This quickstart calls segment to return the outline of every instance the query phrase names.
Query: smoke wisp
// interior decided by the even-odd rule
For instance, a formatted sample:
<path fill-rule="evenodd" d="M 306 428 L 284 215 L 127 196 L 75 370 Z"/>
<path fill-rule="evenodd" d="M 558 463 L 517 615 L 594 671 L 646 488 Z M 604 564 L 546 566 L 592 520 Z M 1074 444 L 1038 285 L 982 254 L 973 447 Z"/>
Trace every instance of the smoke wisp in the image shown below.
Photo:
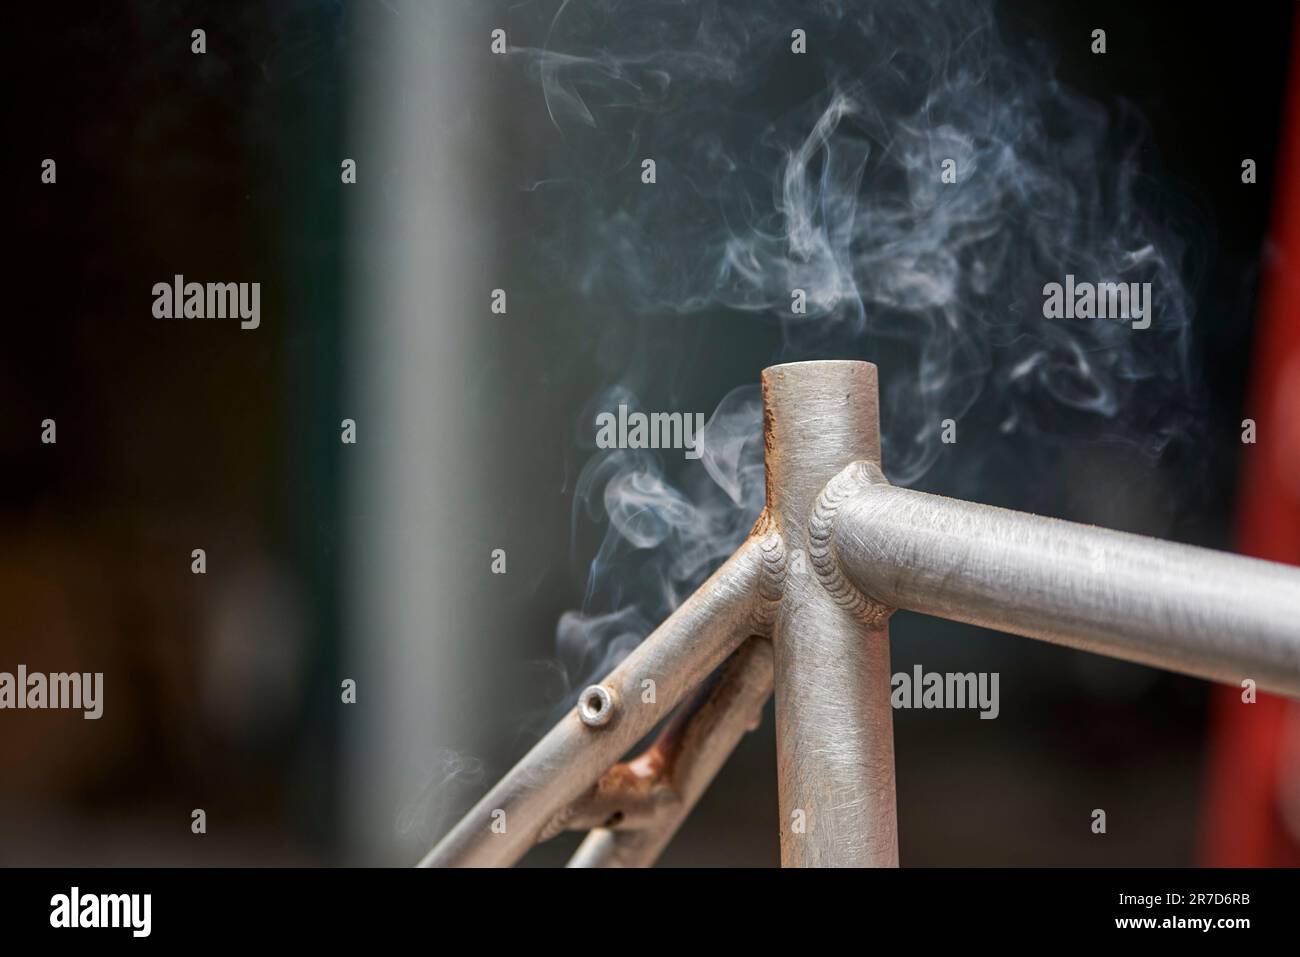
<path fill-rule="evenodd" d="M 962 446 L 1006 448 L 1024 456 L 1026 480 L 1065 442 L 1125 442 L 1153 457 L 1194 425 L 1185 250 L 1149 164 L 1150 144 L 1140 117 L 1127 106 L 1104 107 L 1058 83 L 1046 54 L 1002 39 L 991 3 L 890 0 L 791 3 L 786 0 L 568 0 L 555 6 L 541 45 L 513 47 L 513 54 L 535 79 L 558 144 L 531 190 L 548 215 L 548 267 L 580 292 L 642 315 L 746 313 L 780 328 L 779 362 L 807 358 L 867 358 L 881 365 L 884 469 L 895 484 L 921 483 L 940 457 L 943 421 L 963 423 Z M 561 654 L 579 686 L 621 657 L 740 543 L 762 504 L 761 410 L 756 386 L 743 384 L 722 402 L 705 428 L 702 461 L 670 474 L 654 452 L 593 450 L 576 488 L 574 519 L 604 524 L 604 539 L 591 565 L 583 610 L 566 615 L 560 626 Z M 1153 323 L 1140 332 L 1119 321 L 1045 319 L 1042 287 L 1069 274 L 1097 283 L 1151 283 Z M 625 383 L 648 378 L 632 359 L 617 384 L 582 414 L 637 401 Z M 655 183 L 640 180 L 644 158 L 655 159 Z M 794 53 L 795 30 L 803 31 L 807 53 Z"/>

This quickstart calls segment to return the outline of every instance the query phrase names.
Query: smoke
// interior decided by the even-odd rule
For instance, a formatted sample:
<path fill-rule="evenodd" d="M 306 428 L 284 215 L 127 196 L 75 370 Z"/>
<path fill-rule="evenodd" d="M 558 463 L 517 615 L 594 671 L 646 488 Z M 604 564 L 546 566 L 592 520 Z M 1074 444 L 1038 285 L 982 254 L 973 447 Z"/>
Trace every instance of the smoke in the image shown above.
<path fill-rule="evenodd" d="M 574 488 L 573 540 L 578 540 L 580 522 L 605 524 L 605 534 L 590 564 L 582 610 L 564 613 L 557 627 L 557 653 L 565 678 L 564 693 L 569 699 L 591 680 L 608 672 L 744 540 L 764 502 L 764 479 L 761 395 L 757 384 L 746 384 L 724 396 L 700 434 L 701 458 L 671 482 L 658 452 L 629 449 L 595 451 L 591 428 L 596 411 L 626 405 L 631 411 L 640 408 L 637 398 L 625 386 L 614 387 L 595 397 L 578 420 L 579 444 L 593 450 L 578 478 Z"/>
<path fill-rule="evenodd" d="M 451 809 L 463 803 L 466 794 L 472 794 L 482 783 L 485 776 L 482 761 L 471 754 L 441 747 L 435 749 L 429 760 L 416 763 L 417 777 L 407 784 L 407 793 L 401 801 L 394 825 L 396 834 L 414 839 L 416 843 L 426 843 L 441 835 L 449 821 Z"/>
<path fill-rule="evenodd" d="M 880 363 L 885 471 L 896 484 L 920 483 L 940 457 L 943 420 L 961 422 L 963 449 L 1023 457 L 1025 480 L 1071 442 L 1122 442 L 1154 458 L 1194 426 L 1185 250 L 1150 166 L 1150 145 L 1140 118 L 1128 106 L 1103 107 L 1058 83 L 1045 53 L 1003 41 L 990 3 L 895 0 L 793 3 L 788 0 L 567 0 L 556 7 L 541 44 L 511 50 L 537 81 L 548 118 L 563 145 L 547 158 L 555 166 L 528 187 L 548 213 L 548 268 L 583 294 L 644 315 L 745 313 L 779 328 L 781 347 L 775 359 L 863 357 Z M 560 627 L 564 660 L 583 680 L 624 652 L 740 543 L 762 504 L 761 409 L 754 385 L 728 394 L 705 429 L 703 461 L 669 476 L 655 453 L 593 450 L 575 491 L 575 522 L 604 524 L 604 539 L 591 566 L 582 613 L 567 614 Z M 1145 331 L 1117 321 L 1045 319 L 1042 287 L 1070 275 L 1093 282 L 1150 282 L 1154 321 Z M 635 400 L 626 383 L 646 377 L 633 358 L 613 391 L 595 399 L 578 424 L 589 448 L 592 412 Z M 656 162 L 656 183 L 641 183 L 642 159 Z M 804 30 L 808 53 L 793 53 L 794 30 Z"/>

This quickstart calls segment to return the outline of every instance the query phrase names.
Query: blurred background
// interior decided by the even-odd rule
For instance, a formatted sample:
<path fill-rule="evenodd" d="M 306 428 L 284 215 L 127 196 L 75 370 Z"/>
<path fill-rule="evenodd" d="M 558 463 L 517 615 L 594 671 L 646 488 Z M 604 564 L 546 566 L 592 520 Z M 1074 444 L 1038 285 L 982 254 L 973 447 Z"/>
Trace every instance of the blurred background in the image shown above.
<path fill-rule="evenodd" d="M 1265 3 L 1230 18 L 1116 2 L 992 4 L 987 21 L 963 4 L 828 3 L 412 2 L 136 3 L 15 9 L 9 16 L 10 293 L 0 365 L 0 670 L 104 672 L 104 714 L 0 711 L 0 864 L 412 864 L 563 712 L 579 689 L 625 652 L 719 559 L 753 515 L 754 387 L 763 366 L 795 358 L 865 358 L 880 364 L 890 478 L 947 495 L 1300 563 L 1300 242 L 1300 104 L 1294 3 Z M 1300 718 L 1277 700 L 1242 713 L 1236 690 L 900 612 L 892 624 L 894 670 L 999 671 L 1002 712 L 896 711 L 900 856 L 905 865 L 1300 863 Z M 663 856 L 664 865 L 770 866 L 779 861 L 771 705 Z M 1036 288 L 1136 252 L 1158 284 L 1157 328 L 1138 352 L 1126 327 L 1051 343 Z M 839 249 L 833 283 L 815 257 L 780 267 L 790 243 L 733 214 L 769 205 L 837 90 L 853 82 L 870 118 L 818 146 L 799 173 L 820 186 L 815 229 L 828 236 L 846 201 L 865 225 Z M 594 450 L 592 415 L 624 398 L 649 409 L 711 413 L 738 456 L 734 495 L 687 462 L 613 459 Z M 916 298 L 935 257 L 970 240 L 959 209 L 922 203 L 906 176 L 916 143 L 998 171 L 1000 214 L 983 220 L 1000 272 L 954 255 L 958 306 Z M 179 272 L 191 280 L 261 282 L 262 325 L 153 319 L 151 286 Z M 650 527 L 684 513 L 684 526 L 636 543 L 609 516 L 612 476 L 644 478 Z M 782 322 L 775 307 L 802 276 L 819 295 L 808 323 Z M 567 834 L 535 849 L 525 864 L 561 864 L 580 838 Z M 708 271 L 718 250 L 754 257 L 756 278 Z M 862 178 L 836 179 L 838 156 L 870 151 Z M 642 155 L 660 157 L 653 195 L 638 182 Z M 960 421 L 957 445 L 936 444 L 940 414 Z M 789 55 L 790 30 L 808 24 L 809 53 Z M 1090 833 L 1094 807 L 1107 809 L 1108 835 Z M 1260 423 L 1257 445 L 1241 443 L 1246 417 Z M 505 29 L 510 53 L 492 54 L 492 30 Z M 44 418 L 57 421 L 57 445 L 40 442 Z M 193 548 L 206 549 L 207 574 L 191 573 Z M 57 160 L 57 183 L 40 182 L 43 159 Z M 356 420 L 356 444 L 340 442 L 342 419 Z M 206 810 L 207 834 L 190 833 L 195 808 Z M 191 53 L 192 30 L 206 30 L 207 53 Z M 1242 159 L 1257 161 L 1257 182 L 1242 183 Z"/>

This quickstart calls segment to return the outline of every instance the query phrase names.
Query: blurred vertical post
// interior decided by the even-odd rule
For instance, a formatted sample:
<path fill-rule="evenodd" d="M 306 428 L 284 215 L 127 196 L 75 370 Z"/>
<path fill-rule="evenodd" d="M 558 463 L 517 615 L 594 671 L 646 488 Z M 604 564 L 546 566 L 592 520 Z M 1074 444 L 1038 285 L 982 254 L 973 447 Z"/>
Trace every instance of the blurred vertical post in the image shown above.
<path fill-rule="evenodd" d="M 357 681 L 356 704 L 344 705 L 342 787 L 349 857 L 356 863 L 407 863 L 428 849 L 441 779 L 448 774 L 437 744 L 446 739 L 465 684 L 475 626 L 466 588 L 487 570 L 487 553 L 468 555 L 464 543 L 476 541 L 473 471 L 483 431 L 475 416 L 473 373 L 481 361 L 476 325 L 488 306 L 487 291 L 469 277 L 481 275 L 483 202 L 472 157 L 473 118 L 479 114 L 475 69 L 485 65 L 488 41 L 469 5 L 394 2 L 357 6 L 350 36 L 355 62 L 343 156 L 357 161 L 356 185 L 343 185 L 352 272 L 348 284 L 348 331 L 345 348 L 345 416 L 356 419 L 357 441 L 346 449 L 345 631 L 342 674 Z"/>

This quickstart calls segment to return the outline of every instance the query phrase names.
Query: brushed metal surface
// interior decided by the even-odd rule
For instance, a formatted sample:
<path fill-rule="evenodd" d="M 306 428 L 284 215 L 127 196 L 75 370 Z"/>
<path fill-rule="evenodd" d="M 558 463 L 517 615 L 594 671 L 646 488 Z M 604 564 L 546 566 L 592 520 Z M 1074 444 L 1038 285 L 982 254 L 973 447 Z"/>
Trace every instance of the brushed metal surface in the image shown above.
<path fill-rule="evenodd" d="M 765 631 L 759 589 L 765 566 L 762 538 L 751 538 L 601 682 L 613 700 L 614 713 L 608 723 L 595 727 L 586 725 L 575 707 L 515 765 L 425 857 L 418 866 L 510 866 L 535 844 L 557 811 L 569 805 L 640 740 L 751 635 Z M 655 681 L 654 702 L 644 700 L 642 681 Z"/>
<path fill-rule="evenodd" d="M 824 486 L 851 462 L 880 460 L 876 367 L 865 362 L 831 361 L 778 365 L 763 371 L 764 417 L 768 510 L 785 544 L 787 573 L 774 629 L 777 746 L 782 866 L 898 866 L 889 646 L 886 617 L 848 587 L 825 557 L 825 545 L 812 527 Z M 825 527 L 827 502 L 822 502 L 818 523 Z"/>
<path fill-rule="evenodd" d="M 1248 677 L 1260 688 L 1300 698 L 1300 568 L 1226 553 L 942 497 L 889 485 L 880 473 L 865 466 L 858 469 L 857 491 L 842 504 L 835 522 L 834 550 L 847 576 L 866 594 L 884 604 L 1003 631 L 1233 685 Z"/>
<path fill-rule="evenodd" d="M 769 640 L 757 636 L 749 639 L 722 667 L 715 685 L 704 694 L 698 707 L 675 720 L 650 749 L 630 764 L 641 767 L 617 766 L 604 776 L 593 794 L 569 813 L 566 825 L 572 829 L 576 822 L 592 828 L 569 862 L 568 867 L 644 867 L 653 865 L 747 731 L 756 728 L 773 686 L 773 653 Z M 614 818 L 618 823 L 612 826 L 595 826 Z"/>
<path fill-rule="evenodd" d="M 421 866 L 510 865 L 537 842 L 567 827 L 593 827 L 570 866 L 640 866 L 652 863 L 717 772 L 775 685 L 782 865 L 789 866 L 897 866 L 898 858 L 888 631 L 889 614 L 904 608 L 1235 685 L 1249 677 L 1262 689 L 1300 697 L 1300 568 L 894 488 L 880 471 L 876 368 L 867 362 L 831 361 L 779 365 L 763 371 L 767 504 L 747 542 L 599 686 L 585 724 L 576 708 L 530 751 L 421 862 Z M 683 711 L 647 753 L 615 764 L 726 660 L 727 664 L 699 709 Z M 640 693 L 647 677 L 657 682 L 655 702 L 646 704 Z"/>

